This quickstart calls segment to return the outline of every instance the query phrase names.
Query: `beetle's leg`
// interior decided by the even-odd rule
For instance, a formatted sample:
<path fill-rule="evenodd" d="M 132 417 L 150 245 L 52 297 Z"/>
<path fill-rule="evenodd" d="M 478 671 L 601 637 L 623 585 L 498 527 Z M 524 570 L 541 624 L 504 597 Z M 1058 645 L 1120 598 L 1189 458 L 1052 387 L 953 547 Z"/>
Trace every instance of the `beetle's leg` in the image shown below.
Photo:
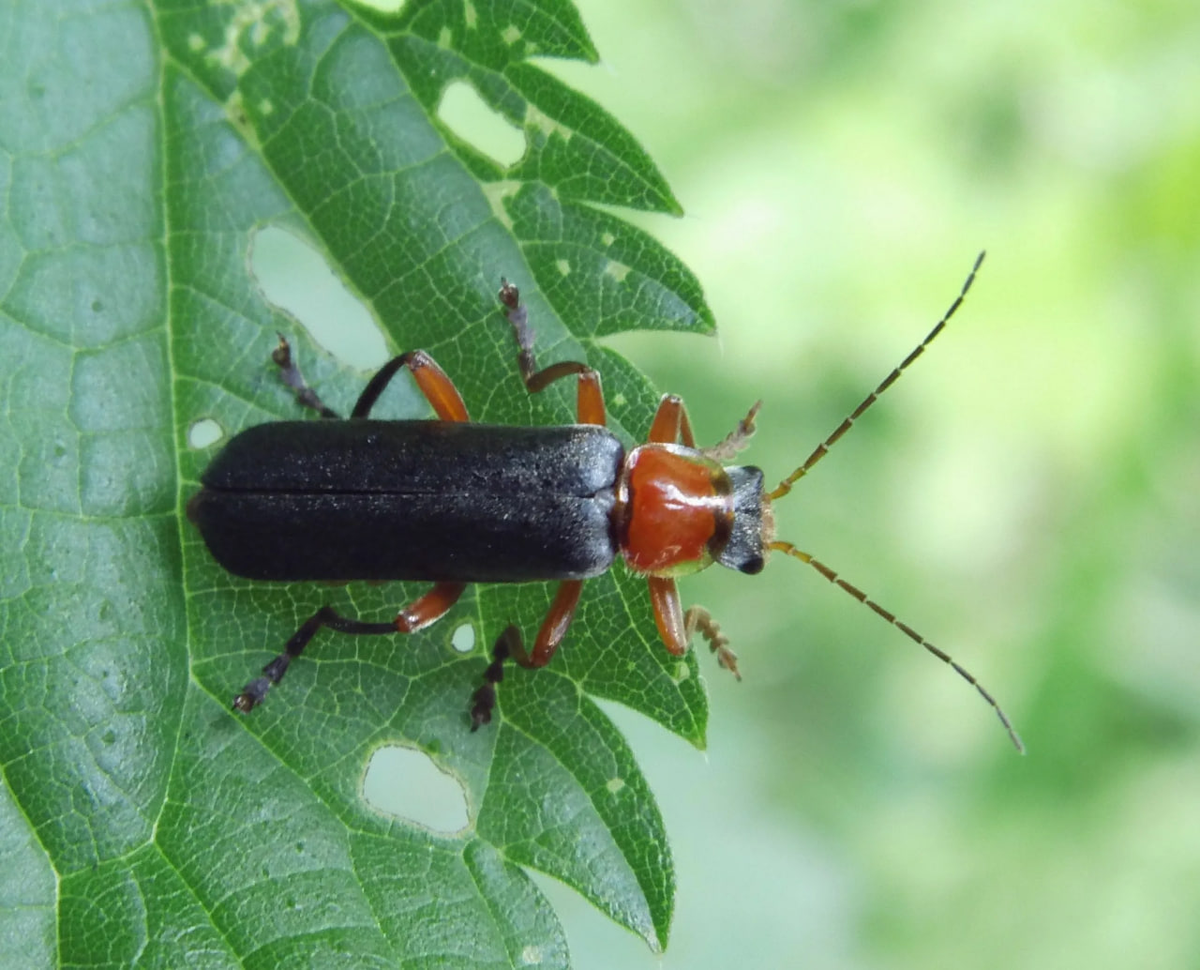
<path fill-rule="evenodd" d="M 737 655 L 728 649 L 728 639 L 721 631 L 719 625 L 707 610 L 698 606 L 691 607 L 683 613 L 675 579 L 660 577 L 647 577 L 652 607 L 660 637 L 669 652 L 677 656 L 684 655 L 694 633 L 698 631 L 703 635 L 716 655 L 721 666 L 731 671 L 737 679 L 742 680 L 737 664 Z"/>
<path fill-rule="evenodd" d="M 685 655 L 688 644 L 688 633 L 676 583 L 673 578 L 650 576 L 648 580 L 651 603 L 660 637 L 669 652 L 677 656 Z"/>
<path fill-rule="evenodd" d="M 720 666 L 730 671 L 740 681 L 741 677 L 737 664 L 737 655 L 728 648 L 728 639 L 722 632 L 718 623 L 704 607 L 692 606 L 686 612 L 684 616 L 685 635 L 689 641 L 695 632 L 700 632 L 708 642 L 711 650 L 716 654 Z"/>
<path fill-rule="evenodd" d="M 522 667 L 539 668 L 549 663 L 565 636 L 576 611 L 583 584 L 583 580 L 568 580 L 560 583 L 554 600 L 540 628 L 532 652 L 526 652 L 519 629 L 514 626 L 507 628 L 502 636 L 505 641 L 505 658 L 510 656 Z"/>
<path fill-rule="evenodd" d="M 279 345 L 272 353 L 272 360 L 280 367 L 280 379 L 294 392 L 298 402 L 303 406 L 316 410 L 324 418 L 336 419 L 340 416 L 324 404 L 316 393 L 307 384 L 297 365 L 293 361 L 289 343 L 282 333 L 278 333 Z"/>
<path fill-rule="evenodd" d="M 452 421 L 468 421 L 469 417 L 464 403 L 454 384 L 428 353 L 418 350 L 408 352 L 392 359 L 373 376 L 358 399 L 351 416 L 365 419 L 387 385 L 400 369 L 407 365 L 420 390 L 441 420 Z M 317 411 L 325 418 L 339 418 L 338 414 L 326 406 L 306 382 L 291 355 L 289 342 L 279 333 L 279 346 L 272 354 L 272 358 L 281 370 L 281 380 L 295 392 L 298 402 Z"/>
<path fill-rule="evenodd" d="M 514 625 L 509 625 L 502 633 L 493 647 L 493 659 L 485 671 L 483 677 L 484 683 L 475 692 L 472 698 L 471 717 L 471 731 L 475 732 L 480 725 L 490 723 L 496 702 L 496 687 L 503 679 L 503 663 L 510 655 L 525 656 L 519 629 Z"/>
<path fill-rule="evenodd" d="M 553 602 L 540 628 L 531 653 L 526 658 L 514 651 L 514 656 L 523 667 L 542 667 L 549 663 L 565 636 L 576 611 L 583 584 L 583 580 L 569 580 L 560 583 Z"/>
<path fill-rule="evenodd" d="M 519 628 L 512 624 L 505 629 L 493 647 L 493 659 L 483 674 L 484 683 L 473 695 L 471 713 L 472 731 L 477 730 L 479 726 L 490 722 L 496 699 L 496 687 L 503 679 L 503 664 L 510 657 L 523 667 L 530 668 L 544 666 L 552 657 L 566 632 L 574 612 L 583 581 L 569 581 L 561 584 L 555 600 L 541 629 L 532 655 L 526 651 Z"/>
<path fill-rule="evenodd" d="M 652 443 L 682 444 L 689 448 L 695 448 L 695 439 L 684 403 L 680 397 L 668 394 L 663 396 L 657 409 L 648 435 L 648 441 Z"/>
<path fill-rule="evenodd" d="M 565 636 L 576 611 L 583 584 L 582 580 L 562 581 L 558 586 L 555 598 L 541 626 L 532 651 L 526 651 L 519 629 L 512 625 L 504 631 L 506 656 L 511 656 L 520 666 L 528 668 L 539 668 L 549 663 Z"/>
<path fill-rule="evenodd" d="M 689 448 L 696 448 L 694 435 L 683 400 L 675 395 L 664 395 L 656 412 L 648 437 L 649 442 L 671 444 L 680 443 Z M 755 419 L 762 405 L 761 401 L 755 403 L 733 431 L 717 444 L 699 450 L 705 457 L 718 461 L 728 460 L 746 447 L 750 438 L 756 430 Z"/>
<path fill-rule="evenodd" d="M 606 415 L 599 374 L 586 364 L 576 361 L 562 361 L 538 370 L 533 351 L 534 333 L 528 322 L 527 309 L 520 301 L 518 288 L 502 278 L 499 298 L 506 308 L 506 317 L 512 325 L 519 350 L 518 363 L 522 378 L 529 393 L 538 393 L 555 381 L 573 375 L 578 375 L 577 412 L 579 423 L 606 425 Z"/>
<path fill-rule="evenodd" d="M 399 612 L 392 624 L 392 629 L 402 633 L 411 633 L 421 630 L 438 620 L 450 610 L 462 594 L 466 587 L 466 583 L 448 582 L 437 582 L 430 591 Z"/>
<path fill-rule="evenodd" d="M 474 693 L 471 713 L 472 731 L 490 721 L 496 695 L 495 686 L 503 679 L 503 662 L 510 657 L 523 667 L 534 668 L 545 666 L 552 658 L 564 638 L 575 613 L 583 583 L 580 579 L 560 583 L 553 603 L 540 629 L 532 653 L 526 652 L 518 626 L 511 625 L 504 630 L 493 649 L 493 660 L 484 673 L 484 684 Z"/>
<path fill-rule="evenodd" d="M 579 423 L 583 424 L 606 425 L 606 416 L 605 405 L 599 375 L 596 371 L 590 369 L 579 374 L 577 397 L 577 413 Z"/>
<path fill-rule="evenodd" d="M 396 628 L 393 623 L 369 623 L 343 617 L 328 606 L 320 609 L 301 626 L 286 644 L 285 650 L 269 662 L 263 669 L 264 675 L 247 684 L 243 690 L 233 701 L 233 708 L 246 714 L 264 699 L 270 687 L 281 680 L 292 660 L 299 656 L 307 644 L 323 625 L 342 633 L 366 635 L 393 634 Z"/>
<path fill-rule="evenodd" d="M 573 361 L 563 361 L 538 371 L 533 351 L 535 337 L 534 332 L 528 321 L 528 310 L 520 301 L 519 289 L 502 277 L 498 297 L 506 308 L 505 314 L 513 328 L 515 338 L 518 345 L 518 364 L 522 378 L 531 394 L 536 393 L 555 380 L 573 373 L 580 373 L 588 369 L 584 363 Z"/>
<path fill-rule="evenodd" d="M 762 405 L 761 399 L 753 405 L 746 416 L 742 419 L 734 430 L 721 441 L 712 446 L 701 449 L 701 453 L 706 457 L 713 460 L 723 462 L 733 458 L 749 444 L 749 439 L 756 431 L 755 420 L 756 416 Z"/>
<path fill-rule="evenodd" d="M 437 620 L 451 608 L 465 589 L 465 583 L 437 583 L 432 590 L 401 611 L 392 622 L 384 623 L 365 622 L 341 616 L 329 606 L 323 607 L 307 620 L 288 641 L 283 652 L 271 660 L 263 669 L 263 676 L 249 683 L 234 700 L 233 708 L 246 713 L 262 702 L 271 686 L 280 682 L 292 660 L 301 654 L 308 643 L 322 626 L 326 626 L 340 633 L 364 635 L 379 635 L 420 630 Z"/>
<path fill-rule="evenodd" d="M 360 396 L 352 412 L 353 418 L 365 418 L 387 385 L 400 369 L 407 366 L 416 382 L 419 389 L 429 402 L 439 419 L 446 421 L 464 422 L 469 420 L 465 403 L 451 380 L 426 351 L 418 350 L 408 352 L 392 359 L 374 375 Z"/>

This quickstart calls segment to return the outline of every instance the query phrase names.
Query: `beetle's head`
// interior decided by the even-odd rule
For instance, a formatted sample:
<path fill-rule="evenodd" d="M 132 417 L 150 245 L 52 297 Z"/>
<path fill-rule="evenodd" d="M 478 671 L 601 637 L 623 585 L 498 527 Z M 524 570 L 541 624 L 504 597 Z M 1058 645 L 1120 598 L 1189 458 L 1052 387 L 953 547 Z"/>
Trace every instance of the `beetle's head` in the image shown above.
<path fill-rule="evenodd" d="M 728 539 L 714 558 L 722 565 L 750 575 L 760 573 L 765 564 L 765 551 L 775 529 L 770 504 L 763 493 L 763 472 L 755 466 L 732 466 L 724 469 L 732 486 L 732 498 L 733 512 Z"/>

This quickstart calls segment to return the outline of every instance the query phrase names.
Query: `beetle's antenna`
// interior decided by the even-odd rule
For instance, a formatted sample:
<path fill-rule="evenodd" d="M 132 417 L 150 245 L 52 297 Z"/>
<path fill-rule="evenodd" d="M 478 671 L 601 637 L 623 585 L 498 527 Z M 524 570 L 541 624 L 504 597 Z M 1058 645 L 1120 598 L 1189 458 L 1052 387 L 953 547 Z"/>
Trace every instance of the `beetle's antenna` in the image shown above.
<path fill-rule="evenodd" d="M 796 548 L 792 543 L 772 540 L 769 544 L 769 549 L 781 552 L 810 565 L 831 583 L 841 588 L 953 669 L 974 688 L 995 712 L 1018 752 L 1024 754 L 1025 748 L 1011 721 L 988 690 L 966 669 L 945 652 L 928 641 L 916 631 L 881 606 L 856 587 L 840 577 L 838 573 L 809 554 Z"/>
<path fill-rule="evenodd" d="M 980 252 L 958 295 L 943 316 L 924 339 L 858 406 L 850 415 L 846 417 L 833 433 L 821 443 L 801 465 L 767 496 L 771 501 L 777 500 L 790 492 L 794 484 L 822 459 L 829 450 L 873 404 L 925 350 L 939 334 L 961 305 L 973 283 L 985 256 L 985 252 Z"/>

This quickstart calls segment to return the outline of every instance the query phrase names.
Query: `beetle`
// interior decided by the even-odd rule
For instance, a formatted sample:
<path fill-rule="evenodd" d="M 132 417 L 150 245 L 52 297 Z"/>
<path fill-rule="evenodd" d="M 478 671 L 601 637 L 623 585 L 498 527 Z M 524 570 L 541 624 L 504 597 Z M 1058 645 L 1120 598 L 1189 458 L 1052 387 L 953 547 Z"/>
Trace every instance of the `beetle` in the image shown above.
<path fill-rule="evenodd" d="M 272 581 L 428 580 L 434 586 L 386 623 L 343 617 L 327 605 L 316 612 L 234 700 L 234 709 L 247 713 L 259 704 L 322 626 L 347 634 L 377 635 L 420 631 L 447 613 L 470 583 L 558 582 L 556 595 L 529 652 L 515 625 L 502 632 L 471 708 L 471 730 L 490 721 L 507 658 L 531 668 L 547 665 L 567 634 L 585 581 L 607 571 L 619 557 L 632 572 L 645 577 L 659 636 L 669 653 L 683 655 L 696 632 L 705 637 L 721 665 L 739 677 L 737 658 L 716 621 L 703 607 L 682 608 L 676 579 L 714 564 L 756 575 L 772 550 L 805 562 L 957 671 L 993 709 L 1019 751 L 1024 747 L 1004 711 L 973 674 L 812 555 L 774 537 L 773 503 L 789 492 L 936 337 L 961 305 L 985 256 L 981 252 L 954 302 L 929 334 L 777 488 L 765 492 L 763 472 L 755 466 L 723 464 L 748 444 L 761 401 L 725 440 L 709 448 L 697 448 L 685 405 L 676 395 L 662 397 L 645 443 L 629 449 L 608 429 L 599 373 L 579 361 L 563 361 L 538 369 L 533 349 L 534 335 L 517 287 L 502 279 L 498 296 L 516 339 L 520 375 L 530 394 L 575 376 L 578 424 L 553 427 L 513 427 L 472 423 L 455 384 L 424 350 L 410 351 L 392 359 L 370 379 L 347 420 L 340 420 L 307 385 L 282 334 L 273 358 L 301 404 L 330 420 L 271 422 L 237 434 L 211 462 L 186 510 L 216 561 L 235 576 Z M 434 411 L 436 420 L 375 420 L 369 414 L 385 387 L 402 370 L 408 371 Z"/>

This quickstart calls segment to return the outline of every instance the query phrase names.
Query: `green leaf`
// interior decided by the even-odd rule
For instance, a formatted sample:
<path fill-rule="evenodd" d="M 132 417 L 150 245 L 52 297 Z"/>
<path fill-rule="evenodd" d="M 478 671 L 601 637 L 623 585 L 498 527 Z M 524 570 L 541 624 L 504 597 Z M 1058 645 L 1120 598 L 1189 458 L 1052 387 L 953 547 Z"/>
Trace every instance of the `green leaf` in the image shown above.
<path fill-rule="evenodd" d="M 467 710 L 496 636 L 511 621 L 533 635 L 554 591 L 544 586 L 480 588 L 431 629 L 406 638 L 320 635 L 263 707 L 244 718 L 227 710 L 231 697 L 320 605 L 380 620 L 422 592 L 418 584 L 321 588 L 242 582 L 219 570 L 182 512 L 217 448 L 188 445 L 196 421 L 211 420 L 226 438 L 253 424 L 300 415 L 268 360 L 279 329 L 288 333 L 307 376 L 332 405 L 346 410 L 367 377 L 325 354 L 289 316 L 266 301 L 248 266 L 256 233 L 281 226 L 313 245 L 374 314 L 393 352 L 423 346 L 458 383 L 474 419 L 506 423 L 571 422 L 574 388 L 555 387 L 532 399 L 517 378 L 515 347 L 494 295 L 502 274 L 522 286 L 542 363 L 585 358 L 603 372 L 612 428 L 629 442 L 645 436 L 657 397 L 639 373 L 593 338 L 638 327 L 711 332 L 712 320 L 694 277 L 662 247 L 593 202 L 678 212 L 678 204 L 637 142 L 601 109 L 526 61 L 531 54 L 597 59 L 575 9 L 563 0 L 409 3 L 397 18 L 333 3 L 79 3 L 18 6 L 2 15 L 5 56 L 0 64 L 0 181 L 10 218 L 0 226 L 0 765 L 0 965 L 223 966 L 568 966 L 564 934 L 526 868 L 563 880 L 657 949 L 667 944 L 675 875 L 658 809 L 627 745 L 589 695 L 620 701 L 702 746 L 708 707 L 693 657 L 675 661 L 659 645 L 643 584 L 619 567 L 590 584 L 563 650 L 546 670 L 508 672 L 493 725 L 470 734 Z M 436 833 L 371 809 L 360 781 L 374 750 L 389 743 L 419 749 L 463 785 L 470 820 L 462 832 Z M 436 115 L 445 85 L 462 79 L 526 135 L 527 155 L 507 169 L 454 133 Z M 387 395 L 393 417 L 426 416 L 412 392 Z M 476 632 L 473 652 L 455 651 L 450 638 L 465 623 Z"/>

